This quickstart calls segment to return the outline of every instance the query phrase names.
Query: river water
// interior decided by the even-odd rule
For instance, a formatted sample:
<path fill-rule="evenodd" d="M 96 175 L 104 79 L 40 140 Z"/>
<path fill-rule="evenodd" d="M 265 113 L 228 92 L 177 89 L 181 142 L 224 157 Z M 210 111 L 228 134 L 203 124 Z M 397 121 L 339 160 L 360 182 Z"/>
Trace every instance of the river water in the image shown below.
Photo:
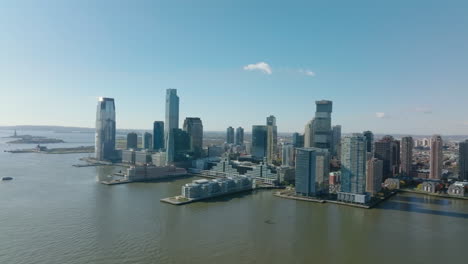
<path fill-rule="evenodd" d="M 329 204 L 318 204 L 284 199 L 273 196 L 271 191 L 264 190 L 181 206 L 177 206 L 161 203 L 159 199 L 180 194 L 180 186 L 192 179 L 183 179 L 153 183 L 138 183 L 110 186 L 99 184 L 97 179 L 102 179 L 112 172 L 112 168 L 98 167 L 75 168 L 71 166 L 88 154 L 51 155 L 34 153 L 22 154 L 3 153 L 5 149 L 28 148 L 32 145 L 9 145 L 4 143 L 10 139 L 0 138 L 0 177 L 9 176 L 15 178 L 8 182 L 0 182 L 0 264 L 18 263 L 37 264 L 68 263 L 296 263 L 465 263 L 468 258 L 468 201 L 434 198 L 421 195 L 399 194 L 377 208 L 369 210 Z M 26 133 L 64 139 L 68 143 L 48 145 L 50 147 L 67 147 L 93 144 L 94 134 L 59 134 L 43 131 Z M 0 137 L 11 135 L 13 131 L 0 131 Z"/>

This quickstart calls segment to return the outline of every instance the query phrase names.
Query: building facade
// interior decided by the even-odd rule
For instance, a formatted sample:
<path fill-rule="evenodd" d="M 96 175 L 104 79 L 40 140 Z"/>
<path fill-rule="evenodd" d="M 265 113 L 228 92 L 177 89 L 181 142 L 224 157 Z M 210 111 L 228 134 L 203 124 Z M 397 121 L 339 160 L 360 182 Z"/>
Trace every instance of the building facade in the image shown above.
<path fill-rule="evenodd" d="M 98 101 L 96 117 L 95 149 L 95 158 L 98 160 L 111 160 L 115 158 L 116 154 L 115 148 L 116 136 L 116 128 L 115 107 L 115 103 L 113 98 L 100 97 Z"/>
<path fill-rule="evenodd" d="M 297 148 L 296 163 L 295 187 L 297 194 L 307 196 L 319 196 L 327 194 L 329 189 L 329 172 L 330 156 L 328 150 L 317 148 Z"/>
<path fill-rule="evenodd" d="M 366 190 L 370 195 L 374 196 L 382 189 L 383 175 L 383 161 L 375 158 L 373 158 L 367 161 L 366 176 Z"/>
<path fill-rule="evenodd" d="M 460 142 L 459 145 L 459 180 L 464 181 L 468 181 L 468 140 L 463 141 L 465 142 Z"/>
<path fill-rule="evenodd" d="M 370 153 L 373 153 L 374 149 L 374 136 L 372 132 L 370 131 L 365 131 L 364 130 L 363 135 L 365 138 L 366 147 L 366 151 Z"/>
<path fill-rule="evenodd" d="M 235 144 L 240 146 L 243 145 L 244 145 L 244 129 L 242 127 L 238 127 L 235 132 Z"/>
<path fill-rule="evenodd" d="M 294 166 L 294 152 L 295 150 L 293 145 L 289 144 L 284 144 L 282 147 L 282 166 L 285 166 L 290 167 Z"/>
<path fill-rule="evenodd" d="M 153 124 L 153 150 L 158 151 L 160 151 L 164 149 L 164 122 L 162 121 L 155 121 Z"/>
<path fill-rule="evenodd" d="M 254 125 L 252 128 L 252 141 L 251 152 L 252 156 L 258 159 L 262 159 L 267 156 L 266 155 L 267 143 L 267 126 L 261 125 Z"/>
<path fill-rule="evenodd" d="M 153 146 L 153 135 L 151 133 L 147 132 L 146 131 L 143 135 L 142 140 L 142 148 L 146 150 L 152 150 Z"/>
<path fill-rule="evenodd" d="M 443 145 L 443 141 L 441 136 L 439 135 L 435 135 L 431 138 L 430 145 L 430 173 L 429 178 L 432 179 L 441 179 L 442 175 L 443 159 L 443 151 L 442 153 Z"/>
<path fill-rule="evenodd" d="M 332 131 L 332 144 L 331 148 L 332 156 L 338 158 L 338 159 L 341 158 L 341 126 L 339 125 L 335 125 L 337 126 L 333 126 Z"/>
<path fill-rule="evenodd" d="M 226 135 L 226 143 L 229 144 L 234 144 L 234 128 L 230 126 L 230 127 L 227 128 Z"/>
<path fill-rule="evenodd" d="M 190 140 L 190 146 L 189 150 L 194 153 L 195 157 L 197 158 L 202 156 L 203 150 L 203 125 L 201 119 L 197 117 L 187 117 L 184 122 L 183 129 L 188 133 Z"/>
<path fill-rule="evenodd" d="M 401 150 L 400 158 L 401 156 L 400 174 L 407 177 L 411 176 L 412 168 L 413 155 L 414 141 L 412 137 L 408 136 L 409 137 L 403 137 L 401 140 L 401 145 L 400 152 Z"/>
<path fill-rule="evenodd" d="M 164 127 L 165 135 L 165 141 L 167 160 L 168 164 L 174 162 L 175 150 L 174 129 L 179 129 L 179 98 L 177 95 L 177 89 L 166 89 L 166 102 L 165 125 L 165 129 Z"/>
<path fill-rule="evenodd" d="M 276 119 L 275 117 L 271 115 L 271 116 L 267 117 L 267 148 L 266 152 L 267 158 L 267 162 L 268 164 L 272 164 L 273 160 L 275 160 L 278 153 L 277 132 Z"/>
<path fill-rule="evenodd" d="M 138 135 L 134 132 L 130 132 L 132 133 L 128 133 L 127 136 L 126 148 L 129 149 L 137 149 L 138 147 Z"/>
<path fill-rule="evenodd" d="M 347 136 L 342 139 L 342 146 L 341 169 L 341 192 L 349 193 L 364 194 L 366 190 L 366 164 L 367 158 L 365 144 L 365 138 L 360 134 L 354 134 L 351 136 Z"/>
<path fill-rule="evenodd" d="M 295 148 L 300 148 L 304 147 L 304 135 L 301 135 L 300 133 L 295 132 L 292 136 L 292 143 Z"/>

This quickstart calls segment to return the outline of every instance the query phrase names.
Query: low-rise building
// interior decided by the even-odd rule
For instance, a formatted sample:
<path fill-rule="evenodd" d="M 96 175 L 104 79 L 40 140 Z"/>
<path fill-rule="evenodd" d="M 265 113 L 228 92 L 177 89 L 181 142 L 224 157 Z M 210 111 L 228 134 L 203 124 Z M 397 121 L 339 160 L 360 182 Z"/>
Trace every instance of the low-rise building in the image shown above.
<path fill-rule="evenodd" d="M 195 180 L 191 183 L 185 184 L 182 188 L 182 196 L 188 199 L 200 199 L 213 197 L 218 196 L 225 194 L 233 193 L 242 191 L 251 190 L 253 183 L 251 177 L 242 176 L 229 176 L 229 177 L 210 180 L 203 179 L 199 180 Z"/>
<path fill-rule="evenodd" d="M 364 204 L 368 203 L 369 199 L 369 195 L 367 194 L 362 194 L 343 192 L 337 192 L 337 200 L 340 201 L 350 203 Z"/>

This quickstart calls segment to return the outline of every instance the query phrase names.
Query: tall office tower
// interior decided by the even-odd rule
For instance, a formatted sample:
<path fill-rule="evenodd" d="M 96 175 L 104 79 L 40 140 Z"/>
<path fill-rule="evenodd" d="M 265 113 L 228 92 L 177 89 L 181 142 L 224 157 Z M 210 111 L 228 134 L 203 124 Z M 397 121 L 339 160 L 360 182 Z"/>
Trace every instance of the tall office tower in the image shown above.
<path fill-rule="evenodd" d="M 276 157 L 278 153 L 277 140 L 277 132 L 276 119 L 275 117 L 271 115 L 271 116 L 267 117 L 267 154 L 266 152 L 267 158 L 267 164 L 271 164 Z"/>
<path fill-rule="evenodd" d="M 152 150 L 153 145 L 152 138 L 153 140 L 153 135 L 151 133 L 147 132 L 146 131 L 143 135 L 142 139 L 142 143 L 143 149 L 148 150 Z"/>
<path fill-rule="evenodd" d="M 156 152 L 157 151 L 164 149 L 164 122 L 162 121 L 155 121 L 153 124 L 153 148 Z"/>
<path fill-rule="evenodd" d="M 335 125 L 337 126 L 333 126 L 332 131 L 332 141 L 331 152 L 333 157 L 337 157 L 339 159 L 341 156 L 341 126 L 339 125 Z"/>
<path fill-rule="evenodd" d="M 332 132 L 331 121 L 332 105 L 332 101 L 324 100 L 316 101 L 316 109 L 314 125 L 314 130 L 313 141 L 314 147 L 322 148 L 330 150 L 331 148 Z"/>
<path fill-rule="evenodd" d="M 132 132 L 127 134 L 127 146 L 126 144 L 127 149 L 137 149 L 138 147 L 138 135 L 136 133 Z"/>
<path fill-rule="evenodd" d="M 363 134 L 364 138 L 365 136 L 366 146 L 366 151 L 370 153 L 373 153 L 374 141 L 374 136 L 372 132 L 370 131 L 364 131 Z"/>
<path fill-rule="evenodd" d="M 407 177 L 411 176 L 412 166 L 412 159 L 413 155 L 414 141 L 412 137 L 408 136 L 409 137 L 403 137 L 401 140 L 401 156 L 400 154 L 401 159 L 400 172 L 402 176 L 406 176 Z"/>
<path fill-rule="evenodd" d="M 354 134 L 351 136 L 347 136 L 342 139 L 342 146 L 341 169 L 341 191 L 344 192 L 351 193 L 364 194 L 366 189 L 366 165 L 367 157 L 366 153 L 365 139 L 362 134 Z"/>
<path fill-rule="evenodd" d="M 271 115 L 267 117 L 266 120 L 267 126 L 276 126 L 276 117 L 272 115 Z"/>
<path fill-rule="evenodd" d="M 167 156 L 166 160 L 169 164 L 174 161 L 175 144 L 173 134 L 173 130 L 179 128 L 179 98 L 177 95 L 177 89 L 166 89 L 166 101 L 165 126 L 164 130 L 165 134 L 165 140 L 166 154 Z"/>
<path fill-rule="evenodd" d="M 375 158 L 373 158 L 367 161 L 366 190 L 366 191 L 372 195 L 373 196 L 379 192 L 382 188 L 382 180 L 383 174 L 382 176 L 383 170 L 383 161 Z"/>
<path fill-rule="evenodd" d="M 311 120 L 305 125 L 304 134 L 304 147 L 313 147 L 314 145 L 314 128 L 315 118 Z"/>
<path fill-rule="evenodd" d="M 463 141 L 465 142 L 460 142 L 459 145 L 459 180 L 462 181 L 468 181 L 468 140 Z"/>
<path fill-rule="evenodd" d="M 187 117 L 184 122 L 183 126 L 184 132 L 185 130 L 188 134 L 190 138 L 190 151 L 194 153 L 195 157 L 201 157 L 203 150 L 203 125 L 201 119 L 197 117 Z"/>
<path fill-rule="evenodd" d="M 317 148 L 298 148 L 297 150 L 296 162 L 295 189 L 297 194 L 307 196 L 319 196 L 328 193 L 330 156 L 328 150 Z"/>
<path fill-rule="evenodd" d="M 442 150 L 443 146 L 443 142 L 441 136 L 439 135 L 435 135 L 431 138 L 430 145 L 430 173 L 429 178 L 432 179 L 440 179 L 442 175 L 443 159 L 443 154 Z"/>
<path fill-rule="evenodd" d="M 230 126 L 230 127 L 227 128 L 226 137 L 226 143 L 229 144 L 234 144 L 234 128 Z"/>
<path fill-rule="evenodd" d="M 284 144 L 282 147 L 282 165 L 285 166 L 292 167 L 294 163 L 294 146 L 291 144 Z"/>
<path fill-rule="evenodd" d="M 100 97 L 98 101 L 96 119 L 95 149 L 95 158 L 98 160 L 110 160 L 115 158 L 115 151 L 116 129 L 115 107 L 115 103 L 113 98 Z"/>
<path fill-rule="evenodd" d="M 173 129 L 174 147 L 174 161 L 180 161 L 190 149 L 190 138 L 189 134 L 185 131 L 181 129 Z"/>
<path fill-rule="evenodd" d="M 258 159 L 262 159 L 267 156 L 266 155 L 267 143 L 267 126 L 261 125 L 255 125 L 253 126 L 252 127 L 252 141 L 251 152 L 252 156 Z"/>
<path fill-rule="evenodd" d="M 244 129 L 242 127 L 238 127 L 235 132 L 235 144 L 240 146 L 244 145 Z"/>
<path fill-rule="evenodd" d="M 295 148 L 300 148 L 304 147 L 304 135 L 298 134 L 300 133 L 295 132 L 292 136 L 292 143 Z"/>

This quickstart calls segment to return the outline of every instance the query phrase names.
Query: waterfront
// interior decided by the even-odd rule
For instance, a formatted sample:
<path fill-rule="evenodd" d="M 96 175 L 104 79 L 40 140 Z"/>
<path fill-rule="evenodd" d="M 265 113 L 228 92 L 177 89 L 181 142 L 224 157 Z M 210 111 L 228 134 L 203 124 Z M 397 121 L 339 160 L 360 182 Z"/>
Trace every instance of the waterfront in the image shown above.
<path fill-rule="evenodd" d="M 174 206 L 159 202 L 161 198 L 179 195 L 183 184 L 191 182 L 193 178 L 185 178 L 167 181 L 106 186 L 98 182 L 114 171 L 110 166 L 102 166 L 77 168 L 72 166 L 88 154 L 44 155 L 29 153 L 17 155 L 2 151 L 19 146 L 9 146 L 0 138 L 0 177 L 11 176 L 14 180 L 0 183 L 0 263 L 33 263 L 37 264 L 64 263 L 247 263 L 413 263 L 464 262 L 466 258 L 464 251 L 468 233 L 468 201 L 452 199 L 444 199 L 416 194 L 399 194 L 373 209 L 369 210 L 331 204 L 322 204 L 284 199 L 273 196 L 274 191 L 262 190 L 198 202 L 183 206 Z M 93 144 L 94 134 L 61 134 L 56 136 L 70 143 L 53 144 L 58 147 L 70 147 Z M 0 131 L 0 137 L 9 135 L 10 131 Z M 52 136 L 47 132 L 40 135 Z"/>

